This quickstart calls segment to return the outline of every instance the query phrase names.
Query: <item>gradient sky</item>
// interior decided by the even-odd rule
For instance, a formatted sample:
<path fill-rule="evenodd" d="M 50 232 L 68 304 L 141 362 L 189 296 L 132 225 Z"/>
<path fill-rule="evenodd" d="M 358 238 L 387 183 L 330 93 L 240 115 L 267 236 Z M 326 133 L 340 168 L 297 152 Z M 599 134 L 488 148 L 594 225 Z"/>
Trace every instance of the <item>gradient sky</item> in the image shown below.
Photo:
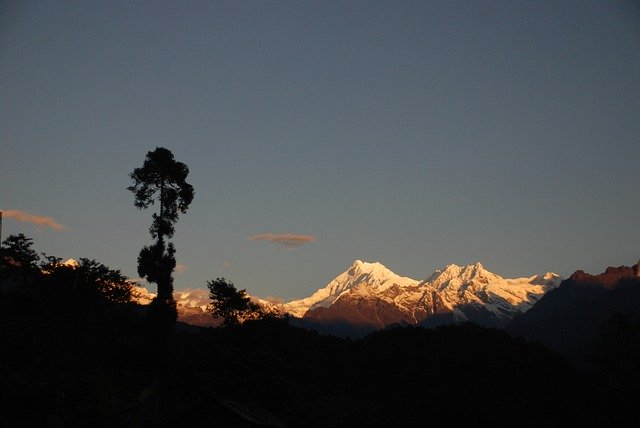
<path fill-rule="evenodd" d="M 3 236 L 21 232 L 34 238 L 36 248 L 61 257 L 92 257 L 135 278 L 138 251 L 151 240 L 148 233 L 152 212 L 135 209 L 128 175 L 156 145 L 168 148 L 191 169 L 189 180 L 196 192 L 191 209 L 178 221 L 174 240 L 183 269 L 175 276 L 176 289 L 203 288 L 207 279 L 224 276 L 256 296 L 306 297 L 358 259 L 379 261 L 397 273 L 419 279 L 449 263 L 466 264 L 481 260 L 488 269 L 509 278 L 553 270 L 565 276 L 577 269 L 600 273 L 607 265 L 634 264 L 640 256 L 640 11 L 636 3 L 621 1 L 384 1 L 231 1 L 226 2 L 156 1 L 4 1 L 0 7 L 0 209 L 51 217 L 61 228 L 4 218 Z M 307 235 L 290 245 L 279 234 Z"/>

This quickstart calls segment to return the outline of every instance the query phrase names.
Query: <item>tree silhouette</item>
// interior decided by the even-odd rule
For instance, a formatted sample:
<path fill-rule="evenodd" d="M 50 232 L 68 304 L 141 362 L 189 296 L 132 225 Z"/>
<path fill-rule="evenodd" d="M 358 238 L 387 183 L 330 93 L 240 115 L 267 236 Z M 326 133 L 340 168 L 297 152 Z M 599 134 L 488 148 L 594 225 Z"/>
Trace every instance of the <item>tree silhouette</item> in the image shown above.
<path fill-rule="evenodd" d="M 149 231 L 155 243 L 149 246 L 144 246 L 138 257 L 138 272 L 140 276 L 157 285 L 157 296 L 155 306 L 171 307 L 175 322 L 175 303 L 173 299 L 173 279 L 172 274 L 176 266 L 175 253 L 175 248 L 171 242 L 167 244 L 164 240 L 172 237 L 174 233 L 174 224 L 178 219 L 179 213 L 185 213 L 193 199 L 194 193 L 193 187 L 185 181 L 189 173 L 188 167 L 183 163 L 176 161 L 171 151 L 165 148 L 159 147 L 147 153 L 143 166 L 134 170 L 130 175 L 134 185 L 126 188 L 135 194 L 135 206 L 140 209 L 146 209 L 158 202 L 159 206 L 159 212 L 153 214 L 153 221 Z"/>
<path fill-rule="evenodd" d="M 1 268 L 0 275 L 3 277 L 16 277 L 23 281 L 32 281 L 39 272 L 38 265 L 40 258 L 37 252 L 31 248 L 33 244 L 33 239 L 21 234 L 8 236 L 2 243 L 2 249 Z"/>
<path fill-rule="evenodd" d="M 81 258 L 79 265 L 75 270 L 77 270 L 77 286 L 80 291 L 95 299 L 105 299 L 117 303 L 128 303 L 131 299 L 131 294 L 132 284 L 126 276 L 122 275 L 120 271 L 112 269 L 93 259 Z"/>
<path fill-rule="evenodd" d="M 251 299 L 247 294 L 245 289 L 237 290 L 233 284 L 224 278 L 217 278 L 214 280 L 207 281 L 207 286 L 210 292 L 210 297 L 212 301 L 210 309 L 211 314 L 215 318 L 219 317 L 223 318 L 222 326 L 236 325 L 240 324 L 247 319 L 252 319 L 259 318 L 261 313 L 261 309 L 259 305 L 251 301 Z"/>
<path fill-rule="evenodd" d="M 83 258 L 76 264 L 69 264 L 61 263 L 62 259 L 54 256 L 44 256 L 48 262 L 41 264 L 42 278 L 41 284 L 48 291 L 54 292 L 60 297 L 72 297 L 86 303 L 99 303 L 107 301 L 115 303 L 125 304 L 131 301 L 131 293 L 134 282 L 130 281 L 120 270 L 113 269 L 93 259 Z"/>

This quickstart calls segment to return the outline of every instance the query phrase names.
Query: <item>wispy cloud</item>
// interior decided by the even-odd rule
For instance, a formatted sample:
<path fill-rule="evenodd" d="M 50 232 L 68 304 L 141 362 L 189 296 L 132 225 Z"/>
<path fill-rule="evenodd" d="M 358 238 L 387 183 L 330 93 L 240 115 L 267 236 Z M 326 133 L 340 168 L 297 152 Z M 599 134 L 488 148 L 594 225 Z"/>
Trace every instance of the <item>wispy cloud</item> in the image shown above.
<path fill-rule="evenodd" d="M 285 234 L 278 234 L 266 233 L 249 237 L 248 239 L 254 241 L 267 241 L 276 243 L 280 244 L 284 246 L 288 249 L 295 249 L 299 247 L 308 243 L 316 241 L 316 237 L 310 235 L 294 234 L 287 233 Z"/>
<path fill-rule="evenodd" d="M 176 273 L 180 274 L 185 272 L 185 271 L 189 269 L 189 268 L 186 264 L 182 263 L 177 263 L 176 266 L 175 271 L 176 269 Z"/>
<path fill-rule="evenodd" d="M 70 230 L 68 227 L 61 224 L 54 220 L 52 217 L 30 214 L 25 211 L 19 210 L 4 210 L 3 213 L 3 217 L 12 218 L 20 222 L 24 222 L 33 224 L 39 226 L 49 227 L 50 228 L 57 231 L 66 231 Z"/>

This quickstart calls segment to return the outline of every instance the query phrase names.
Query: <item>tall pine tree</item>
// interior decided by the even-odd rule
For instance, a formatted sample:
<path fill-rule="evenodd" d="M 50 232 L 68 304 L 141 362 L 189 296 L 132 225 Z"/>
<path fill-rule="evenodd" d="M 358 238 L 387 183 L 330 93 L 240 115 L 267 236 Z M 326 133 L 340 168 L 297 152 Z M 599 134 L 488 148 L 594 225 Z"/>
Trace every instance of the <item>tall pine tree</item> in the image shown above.
<path fill-rule="evenodd" d="M 153 221 L 149 231 L 155 241 L 152 245 L 143 247 L 138 258 L 138 272 L 140 276 L 150 282 L 157 284 L 157 295 L 154 305 L 170 310 L 173 314 L 173 321 L 175 321 L 175 303 L 173 299 L 173 272 L 176 266 L 175 249 L 173 243 L 167 241 L 174 235 L 174 225 L 178 219 L 179 213 L 185 214 L 194 196 L 194 187 L 185 181 L 189 173 L 189 168 L 183 163 L 176 161 L 171 151 L 165 148 L 158 147 L 154 150 L 147 153 L 143 166 L 134 170 L 130 175 L 133 185 L 127 188 L 135 194 L 135 206 L 140 209 L 146 209 L 157 202 L 159 206 L 159 211 L 153 214 Z"/>

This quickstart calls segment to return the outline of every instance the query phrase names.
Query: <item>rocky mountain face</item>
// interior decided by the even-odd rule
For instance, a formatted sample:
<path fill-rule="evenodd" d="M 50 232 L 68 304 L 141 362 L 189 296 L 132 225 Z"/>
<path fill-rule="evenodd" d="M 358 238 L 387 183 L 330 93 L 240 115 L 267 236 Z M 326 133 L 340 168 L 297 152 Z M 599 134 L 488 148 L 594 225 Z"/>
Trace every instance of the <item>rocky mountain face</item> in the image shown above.
<path fill-rule="evenodd" d="M 284 304 L 283 309 L 302 319 L 302 324 L 339 334 L 359 334 L 397 324 L 432 326 L 446 323 L 473 321 L 485 326 L 504 327 L 516 316 L 531 308 L 541 296 L 558 285 L 561 279 L 558 275 L 551 273 L 524 278 L 506 279 L 485 269 L 481 263 L 467 266 L 448 265 L 443 270 L 437 270 L 421 281 L 397 275 L 379 263 L 369 263 L 358 260 L 343 273 L 310 297 Z"/>
<path fill-rule="evenodd" d="M 568 357 L 575 364 L 589 364 L 589 359 L 599 352 L 597 343 L 609 336 L 621 333 L 627 327 L 612 325 L 621 319 L 628 323 L 632 331 L 640 322 L 640 286 L 639 263 L 632 267 L 624 266 L 606 268 L 604 273 L 593 275 L 578 270 L 565 280 L 555 289 L 544 295 L 531 310 L 513 319 L 507 328 L 510 333 L 539 341 Z M 619 330 L 615 332 L 607 331 L 612 328 Z"/>

